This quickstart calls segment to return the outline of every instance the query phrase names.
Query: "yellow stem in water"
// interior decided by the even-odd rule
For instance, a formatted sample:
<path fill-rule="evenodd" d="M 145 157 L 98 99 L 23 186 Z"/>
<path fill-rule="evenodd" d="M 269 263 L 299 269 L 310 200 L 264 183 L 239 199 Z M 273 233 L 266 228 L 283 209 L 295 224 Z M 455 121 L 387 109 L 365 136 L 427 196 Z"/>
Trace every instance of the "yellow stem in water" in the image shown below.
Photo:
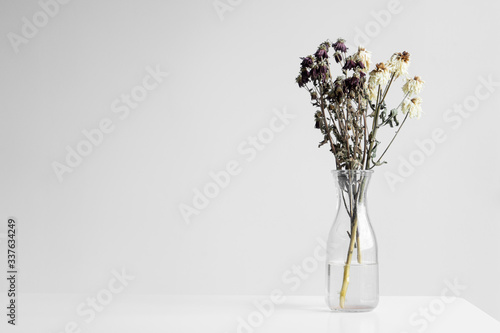
<path fill-rule="evenodd" d="M 350 244 L 345 266 L 344 265 L 344 270 L 343 281 L 341 290 L 340 295 L 340 307 L 343 309 L 345 306 L 345 299 L 348 286 L 349 282 L 349 276 L 352 256 L 354 249 L 355 239 L 357 239 L 353 236 L 357 234 L 357 227 L 358 221 L 356 209 L 355 209 L 353 214 L 354 216 L 354 220 L 352 225 L 351 236 Z M 359 253 L 359 248 L 358 251 L 358 260 L 360 260 Z"/>

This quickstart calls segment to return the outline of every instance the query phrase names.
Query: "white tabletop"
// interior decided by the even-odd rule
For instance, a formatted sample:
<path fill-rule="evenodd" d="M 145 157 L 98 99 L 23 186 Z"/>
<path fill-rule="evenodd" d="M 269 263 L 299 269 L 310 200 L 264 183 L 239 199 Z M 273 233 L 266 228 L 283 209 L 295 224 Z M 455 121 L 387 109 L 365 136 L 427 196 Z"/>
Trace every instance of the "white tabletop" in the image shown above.
<path fill-rule="evenodd" d="M 100 333 L 126 332 L 219 333 L 280 333 L 309 332 L 376 333 L 451 332 L 456 333 L 465 332 L 500 333 L 500 323 L 470 303 L 461 298 L 443 300 L 439 297 L 381 297 L 380 304 L 374 311 L 365 313 L 336 313 L 328 311 L 322 297 L 298 296 L 288 296 L 275 304 L 271 302 L 270 297 L 240 296 L 184 296 L 134 295 L 117 295 L 106 304 L 94 310 L 87 303 L 87 296 L 75 295 L 24 295 L 19 299 L 18 324 L 15 328 L 6 324 L 4 318 L 0 325 L 2 332 L 71 333 L 85 332 Z"/>

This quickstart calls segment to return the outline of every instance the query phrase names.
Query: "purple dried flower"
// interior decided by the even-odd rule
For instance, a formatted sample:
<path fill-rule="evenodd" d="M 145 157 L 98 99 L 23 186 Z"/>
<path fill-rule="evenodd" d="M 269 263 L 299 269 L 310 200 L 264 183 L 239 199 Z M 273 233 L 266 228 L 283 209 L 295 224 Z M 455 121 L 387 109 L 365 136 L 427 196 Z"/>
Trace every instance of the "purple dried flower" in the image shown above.
<path fill-rule="evenodd" d="M 313 60 L 311 56 L 306 57 L 302 58 L 301 57 L 302 61 L 301 66 L 304 68 L 308 68 L 312 67 L 313 63 Z"/>
<path fill-rule="evenodd" d="M 348 58 L 343 68 L 343 69 L 348 70 L 356 68 L 357 65 L 355 61 L 352 60 L 352 58 Z"/>
<path fill-rule="evenodd" d="M 310 81 L 310 74 L 304 67 L 301 72 L 297 78 L 296 79 L 297 84 L 298 82 L 299 87 L 302 87 Z"/>
<path fill-rule="evenodd" d="M 332 44 L 332 45 L 336 52 L 337 51 L 344 52 L 344 54 L 347 50 L 348 49 L 345 44 L 345 40 L 339 38 L 336 43 Z"/>
<path fill-rule="evenodd" d="M 356 88 L 359 84 L 360 81 L 358 77 L 354 76 L 352 77 L 350 77 L 345 80 L 346 87 L 351 90 Z"/>
<path fill-rule="evenodd" d="M 326 49 L 322 47 L 321 47 L 316 51 L 315 56 L 318 60 L 322 60 L 328 58 L 328 54 Z"/>
<path fill-rule="evenodd" d="M 328 72 L 328 67 L 325 65 L 319 65 L 319 67 L 318 67 L 320 75 L 323 80 L 326 79 L 326 75 Z"/>

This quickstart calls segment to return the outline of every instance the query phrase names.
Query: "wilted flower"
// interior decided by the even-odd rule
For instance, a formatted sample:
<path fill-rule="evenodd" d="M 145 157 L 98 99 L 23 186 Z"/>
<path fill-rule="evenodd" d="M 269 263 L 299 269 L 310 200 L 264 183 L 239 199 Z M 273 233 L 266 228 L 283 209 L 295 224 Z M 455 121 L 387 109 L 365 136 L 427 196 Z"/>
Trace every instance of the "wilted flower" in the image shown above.
<path fill-rule="evenodd" d="M 321 48 L 316 51 L 315 56 L 318 60 L 322 60 L 323 59 L 328 58 L 328 54 L 326 50 L 322 48 Z"/>
<path fill-rule="evenodd" d="M 351 90 L 356 88 L 359 84 L 360 82 L 360 78 L 359 74 L 355 73 L 353 76 L 346 79 L 345 82 L 346 87 Z"/>
<path fill-rule="evenodd" d="M 322 79 L 324 80 L 326 79 L 326 75 L 328 72 L 328 65 L 327 67 L 326 63 L 321 63 L 318 67 L 319 73 Z"/>
<path fill-rule="evenodd" d="M 375 69 L 371 71 L 369 76 L 368 83 L 368 89 L 369 99 L 373 102 L 375 102 L 377 97 L 379 86 L 384 88 L 389 79 L 390 75 L 389 69 L 382 63 L 377 63 Z"/>
<path fill-rule="evenodd" d="M 376 100 L 379 87 L 384 87 L 387 83 L 389 79 L 390 73 L 387 67 L 382 63 L 377 63 L 375 69 L 371 71 L 368 81 L 369 98 L 372 102 Z"/>
<path fill-rule="evenodd" d="M 341 98 L 342 97 L 344 93 L 344 89 L 345 85 L 344 83 L 346 79 L 345 76 L 338 76 L 335 80 L 333 86 L 333 90 L 334 94 L 337 98 Z"/>
<path fill-rule="evenodd" d="M 313 63 L 312 55 L 307 57 L 301 58 L 302 60 L 301 67 L 305 68 L 309 68 L 312 67 Z"/>
<path fill-rule="evenodd" d="M 364 64 L 364 68 L 368 71 L 371 63 L 371 52 L 367 51 L 362 47 L 358 47 L 358 51 L 355 55 L 356 60 L 360 61 Z"/>
<path fill-rule="evenodd" d="M 347 58 L 346 62 L 343 68 L 343 69 L 347 70 L 354 69 L 357 67 L 357 63 L 351 58 L 353 57 L 348 57 L 350 58 Z"/>
<path fill-rule="evenodd" d="M 406 82 L 403 86 L 402 89 L 405 94 L 414 95 L 419 94 L 423 88 L 424 82 L 419 76 L 415 76 L 414 78 L 408 78 Z"/>
<path fill-rule="evenodd" d="M 420 97 L 416 97 L 411 99 L 407 98 L 403 101 L 402 107 L 402 111 L 404 114 L 409 113 L 410 118 L 417 118 L 417 119 L 421 117 L 422 110 L 421 106 L 422 100 Z"/>
<path fill-rule="evenodd" d="M 337 51 L 344 52 L 344 54 L 347 50 L 348 49 L 345 44 L 345 40 L 340 38 L 339 38 L 336 43 L 332 44 L 332 46 L 336 52 Z"/>
<path fill-rule="evenodd" d="M 401 53 L 394 53 L 391 57 L 387 64 L 388 67 L 391 72 L 395 73 L 396 78 L 400 76 L 405 76 L 408 74 L 407 72 L 410 62 L 410 54 L 405 51 Z"/>
<path fill-rule="evenodd" d="M 374 103 L 376 102 L 377 95 L 379 90 L 372 87 L 368 87 L 368 99 Z"/>
<path fill-rule="evenodd" d="M 321 44 L 315 54 L 315 58 L 316 57 L 318 61 L 320 61 L 329 57 L 328 54 L 328 50 L 330 45 L 329 42 L 325 42 Z"/>
<path fill-rule="evenodd" d="M 302 87 L 309 82 L 310 78 L 310 73 L 304 68 L 302 68 L 301 72 L 297 78 L 296 79 L 297 84 L 298 82 L 299 87 Z"/>
<path fill-rule="evenodd" d="M 384 86 L 388 81 L 390 76 L 390 72 L 386 65 L 383 63 L 378 63 L 377 65 L 376 63 L 376 68 L 370 72 L 369 84 L 379 85 Z"/>

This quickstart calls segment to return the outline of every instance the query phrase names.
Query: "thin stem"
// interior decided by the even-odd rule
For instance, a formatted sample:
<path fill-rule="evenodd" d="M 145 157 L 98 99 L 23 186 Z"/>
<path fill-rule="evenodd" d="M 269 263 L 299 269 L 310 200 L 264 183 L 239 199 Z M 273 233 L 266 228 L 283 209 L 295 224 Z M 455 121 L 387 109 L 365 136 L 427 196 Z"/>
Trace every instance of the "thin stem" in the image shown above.
<path fill-rule="evenodd" d="M 349 146 L 349 135 L 348 116 L 348 112 L 347 101 L 346 99 L 344 107 L 345 109 L 345 117 L 344 122 L 345 132 L 344 134 L 345 138 L 346 153 L 348 157 L 350 155 Z M 346 169 L 352 169 L 347 165 L 347 161 L 346 164 Z"/>
<path fill-rule="evenodd" d="M 354 235 L 358 234 L 357 233 L 358 222 L 357 213 L 357 208 L 355 204 L 353 211 L 351 219 L 351 234 L 349 248 L 347 256 L 346 263 L 344 267 L 344 272 L 342 286 L 340 293 L 340 306 L 342 309 L 345 308 L 345 299 L 349 282 L 350 269 L 351 265 L 353 251 L 354 249 L 355 239 Z"/>
<path fill-rule="evenodd" d="M 356 229 L 356 239 L 357 257 L 357 261 L 360 265 L 361 264 L 362 258 L 360 244 L 359 229 Z"/>
<path fill-rule="evenodd" d="M 332 137 L 331 137 L 329 129 L 328 121 L 326 117 L 326 114 L 324 110 L 324 103 L 323 96 L 313 84 L 313 87 L 315 91 L 320 98 L 320 105 L 323 117 L 323 120 L 325 128 L 325 134 L 326 132 L 328 136 L 328 140 L 330 143 L 331 149 L 335 159 L 336 163 L 337 169 L 341 169 L 337 158 L 337 154 L 335 148 Z M 309 87 L 305 84 L 304 88 L 310 92 Z M 335 122 L 331 121 L 334 123 L 331 125 L 335 126 Z"/>
<path fill-rule="evenodd" d="M 343 191 L 341 189 L 342 198 L 344 205 L 345 208 L 350 217 L 351 217 L 350 214 L 350 212 L 348 208 L 347 207 L 347 206 L 344 195 Z M 340 210 L 340 207 L 339 208 Z"/>
<path fill-rule="evenodd" d="M 383 95 L 382 100 L 381 99 L 380 104 L 384 101 L 390 87 L 393 81 L 394 77 L 394 72 L 391 76 L 390 80 L 388 84 L 385 89 L 385 91 Z"/>
<path fill-rule="evenodd" d="M 370 139 L 369 137 L 370 144 L 368 150 L 368 155 L 366 161 L 366 165 L 365 169 L 369 169 L 370 167 L 371 156 L 373 147 L 375 140 L 376 133 L 380 107 L 379 97 L 380 97 L 381 90 L 380 85 L 378 90 L 377 97 L 377 103 L 375 111 L 374 118 L 372 126 L 372 130 L 370 134 Z"/>
<path fill-rule="evenodd" d="M 366 114 L 367 113 L 363 112 L 364 130 L 364 143 L 363 148 L 364 146 L 363 153 L 363 157 L 361 165 L 365 165 L 365 162 L 367 150 L 367 140 L 368 142 L 367 125 Z"/>
<path fill-rule="evenodd" d="M 328 139 L 330 143 L 331 149 L 335 157 L 337 168 L 338 170 L 340 167 L 339 163 L 337 159 L 337 155 L 333 141 L 332 137 L 331 136 L 328 124 L 328 122 L 324 108 L 324 101 L 322 95 L 320 95 L 321 101 L 321 107 L 324 123 L 325 128 L 325 132 L 328 136 Z"/>
<path fill-rule="evenodd" d="M 372 167 L 372 168 L 380 162 L 382 158 L 385 154 L 397 136 L 399 132 L 403 126 L 405 122 L 408 117 L 409 113 L 407 113 L 401 124 L 390 142 L 382 154 Z"/>
<path fill-rule="evenodd" d="M 394 77 L 394 73 L 392 73 L 391 76 L 389 83 L 387 85 L 380 101 L 379 102 L 377 97 L 377 104 L 375 112 L 372 130 L 371 134 L 369 150 L 368 151 L 368 155 L 366 163 L 366 168 L 367 170 L 371 169 L 370 167 L 370 163 L 372 159 L 372 154 L 373 146 L 376 140 L 376 135 L 378 127 L 377 125 L 378 123 L 379 114 L 381 105 L 384 101 L 388 91 L 393 81 Z M 380 92 L 380 85 L 379 87 L 379 94 Z"/>
<path fill-rule="evenodd" d="M 399 109 L 407 97 L 409 96 L 410 92 L 407 92 L 399 104 L 395 109 Z"/>

